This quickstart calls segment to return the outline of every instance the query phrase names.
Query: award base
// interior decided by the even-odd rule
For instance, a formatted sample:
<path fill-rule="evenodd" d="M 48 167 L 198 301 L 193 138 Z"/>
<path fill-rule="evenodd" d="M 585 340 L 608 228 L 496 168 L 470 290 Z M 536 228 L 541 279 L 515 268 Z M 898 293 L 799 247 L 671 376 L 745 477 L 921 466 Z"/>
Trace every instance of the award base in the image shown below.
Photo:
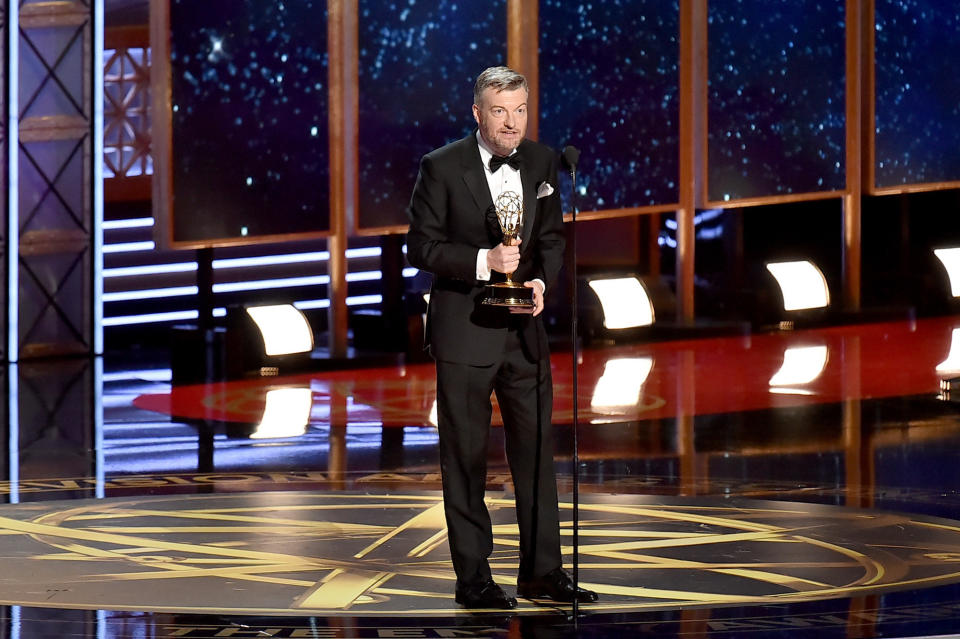
<path fill-rule="evenodd" d="M 486 294 L 483 304 L 488 305 L 505 307 L 526 308 L 532 308 L 535 306 L 534 297 L 534 289 L 512 282 L 499 282 L 485 286 Z"/>

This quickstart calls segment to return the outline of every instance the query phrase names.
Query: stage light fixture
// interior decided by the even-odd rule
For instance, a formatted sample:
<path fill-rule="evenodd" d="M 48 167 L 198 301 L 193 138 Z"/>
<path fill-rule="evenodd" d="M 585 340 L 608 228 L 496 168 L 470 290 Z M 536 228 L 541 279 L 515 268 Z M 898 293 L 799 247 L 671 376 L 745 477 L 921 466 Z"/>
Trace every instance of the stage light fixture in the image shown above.
<path fill-rule="evenodd" d="M 933 250 L 935 255 L 943 265 L 947 273 L 951 289 L 951 295 L 954 297 L 960 297 L 960 248 L 943 248 Z"/>
<path fill-rule="evenodd" d="M 308 363 L 314 347 L 312 330 L 304 313 L 291 304 L 257 305 L 240 305 L 228 307 L 226 314 L 225 341 L 223 354 L 227 379 L 236 379 L 252 376 L 273 376 L 295 369 Z"/>
<path fill-rule="evenodd" d="M 267 356 L 277 356 L 308 352 L 313 349 L 313 334 L 305 315 L 291 304 L 247 307 L 246 311 L 258 328 L 262 337 L 264 345 L 264 351 Z"/>
<path fill-rule="evenodd" d="M 646 288 L 638 277 L 620 277 L 607 279 L 591 279 L 588 283 L 590 287 L 597 294 L 603 313 L 603 327 L 609 330 L 616 330 L 648 326 L 654 323 L 655 317 L 654 309 Z"/>
<path fill-rule="evenodd" d="M 960 328 L 953 328 L 951 335 L 951 345 L 947 356 L 941 363 L 937 365 L 936 370 L 937 374 L 955 374 L 960 373 Z"/>
<path fill-rule="evenodd" d="M 807 259 L 798 261 L 776 262 L 767 263 L 766 267 L 776 280 L 780 288 L 783 299 L 783 307 L 785 311 L 803 310 L 828 307 L 830 303 L 829 291 L 826 280 L 819 268 Z"/>
<path fill-rule="evenodd" d="M 591 409 L 597 413 L 607 415 L 625 414 L 626 410 L 635 407 L 640 400 L 642 388 L 652 369 L 654 361 L 652 357 L 624 358 L 607 360 L 604 370 L 595 387 L 591 402 Z"/>
<path fill-rule="evenodd" d="M 793 347 L 785 349 L 782 366 L 769 380 L 770 392 L 780 394 L 813 394 L 808 390 L 795 387 L 811 383 L 819 377 L 825 369 L 828 358 L 828 348 L 824 344 L 819 346 Z"/>
<path fill-rule="evenodd" d="M 960 367 L 960 328 L 953 328 L 951 335 L 951 344 L 946 358 L 936 367 L 936 371 L 940 376 L 940 393 L 938 399 L 960 403 Z"/>
<path fill-rule="evenodd" d="M 280 388 L 270 390 L 266 392 L 263 416 L 255 431 L 250 435 L 250 439 L 264 439 L 298 437 L 304 434 L 309 421 L 312 408 L 312 392 L 310 388 Z"/>

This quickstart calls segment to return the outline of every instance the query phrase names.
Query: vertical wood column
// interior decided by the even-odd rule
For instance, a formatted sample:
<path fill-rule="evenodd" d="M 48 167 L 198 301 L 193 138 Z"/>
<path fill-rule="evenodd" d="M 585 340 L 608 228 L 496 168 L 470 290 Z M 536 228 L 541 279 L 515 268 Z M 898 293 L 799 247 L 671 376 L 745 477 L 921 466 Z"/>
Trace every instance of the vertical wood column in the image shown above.
<path fill-rule="evenodd" d="M 355 209 L 356 198 L 357 98 L 358 56 L 357 48 L 358 28 L 356 3 L 345 0 L 328 0 L 329 101 L 330 161 L 330 224 L 328 273 L 330 278 L 328 289 L 330 305 L 328 311 L 329 353 L 332 358 L 346 357 L 348 340 L 347 275 L 347 252 L 349 219 Z"/>
<path fill-rule="evenodd" d="M 530 89 L 528 103 L 528 124 L 527 137 L 534 140 L 538 138 L 539 55 L 538 0 L 507 0 L 507 65 L 525 76 Z"/>
<path fill-rule="evenodd" d="M 694 223 L 696 208 L 704 203 L 704 178 L 706 151 L 707 32 L 707 0 L 680 0 L 680 121 L 679 125 L 680 167 L 680 206 L 677 212 L 676 282 L 677 321 L 683 323 L 693 322 L 694 317 L 695 234 Z"/>
<path fill-rule="evenodd" d="M 872 86 L 872 74 L 868 68 L 868 62 L 872 57 L 872 51 L 865 50 L 865 44 L 872 41 L 873 9 L 871 0 L 846 0 L 846 147 L 845 151 L 846 177 L 846 192 L 843 198 L 843 241 L 842 252 L 843 308 L 848 311 L 858 311 L 861 306 L 861 211 L 863 179 L 864 102 L 872 103 L 872 97 L 866 93 L 865 89 Z M 867 82 L 862 81 L 869 75 L 871 80 Z"/>
<path fill-rule="evenodd" d="M 659 278 L 661 274 L 660 251 L 658 240 L 661 218 L 661 213 L 653 213 L 646 216 L 647 227 L 646 236 L 646 245 L 645 249 L 647 258 L 647 268 L 646 273 L 653 278 Z"/>

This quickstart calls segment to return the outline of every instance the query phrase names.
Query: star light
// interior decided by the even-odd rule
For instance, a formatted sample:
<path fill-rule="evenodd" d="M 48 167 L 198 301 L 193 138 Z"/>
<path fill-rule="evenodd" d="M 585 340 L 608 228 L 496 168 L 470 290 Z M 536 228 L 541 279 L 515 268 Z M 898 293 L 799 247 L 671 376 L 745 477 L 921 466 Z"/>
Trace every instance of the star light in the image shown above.
<path fill-rule="evenodd" d="M 211 50 L 207 57 L 208 61 L 214 62 L 218 61 L 224 57 L 223 38 L 216 36 L 211 36 L 210 43 Z"/>

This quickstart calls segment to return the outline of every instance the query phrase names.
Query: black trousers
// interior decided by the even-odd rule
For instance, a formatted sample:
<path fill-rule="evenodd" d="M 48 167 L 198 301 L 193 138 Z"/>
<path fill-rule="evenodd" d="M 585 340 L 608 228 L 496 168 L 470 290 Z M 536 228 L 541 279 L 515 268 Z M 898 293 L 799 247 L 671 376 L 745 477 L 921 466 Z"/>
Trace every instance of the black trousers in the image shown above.
<path fill-rule="evenodd" d="M 562 565 L 560 545 L 558 503 L 551 428 L 552 384 L 548 355 L 537 361 L 526 353 L 517 330 L 511 329 L 500 360 L 490 367 L 437 361 L 438 423 L 444 503 L 450 549 L 458 584 L 463 585 L 485 581 L 492 577 L 488 560 L 493 550 L 491 522 L 484 500 L 486 483 L 487 455 L 492 409 L 490 392 L 495 392 L 504 422 L 506 454 L 513 480 L 520 540 L 519 578 L 528 579 L 540 576 Z"/>

